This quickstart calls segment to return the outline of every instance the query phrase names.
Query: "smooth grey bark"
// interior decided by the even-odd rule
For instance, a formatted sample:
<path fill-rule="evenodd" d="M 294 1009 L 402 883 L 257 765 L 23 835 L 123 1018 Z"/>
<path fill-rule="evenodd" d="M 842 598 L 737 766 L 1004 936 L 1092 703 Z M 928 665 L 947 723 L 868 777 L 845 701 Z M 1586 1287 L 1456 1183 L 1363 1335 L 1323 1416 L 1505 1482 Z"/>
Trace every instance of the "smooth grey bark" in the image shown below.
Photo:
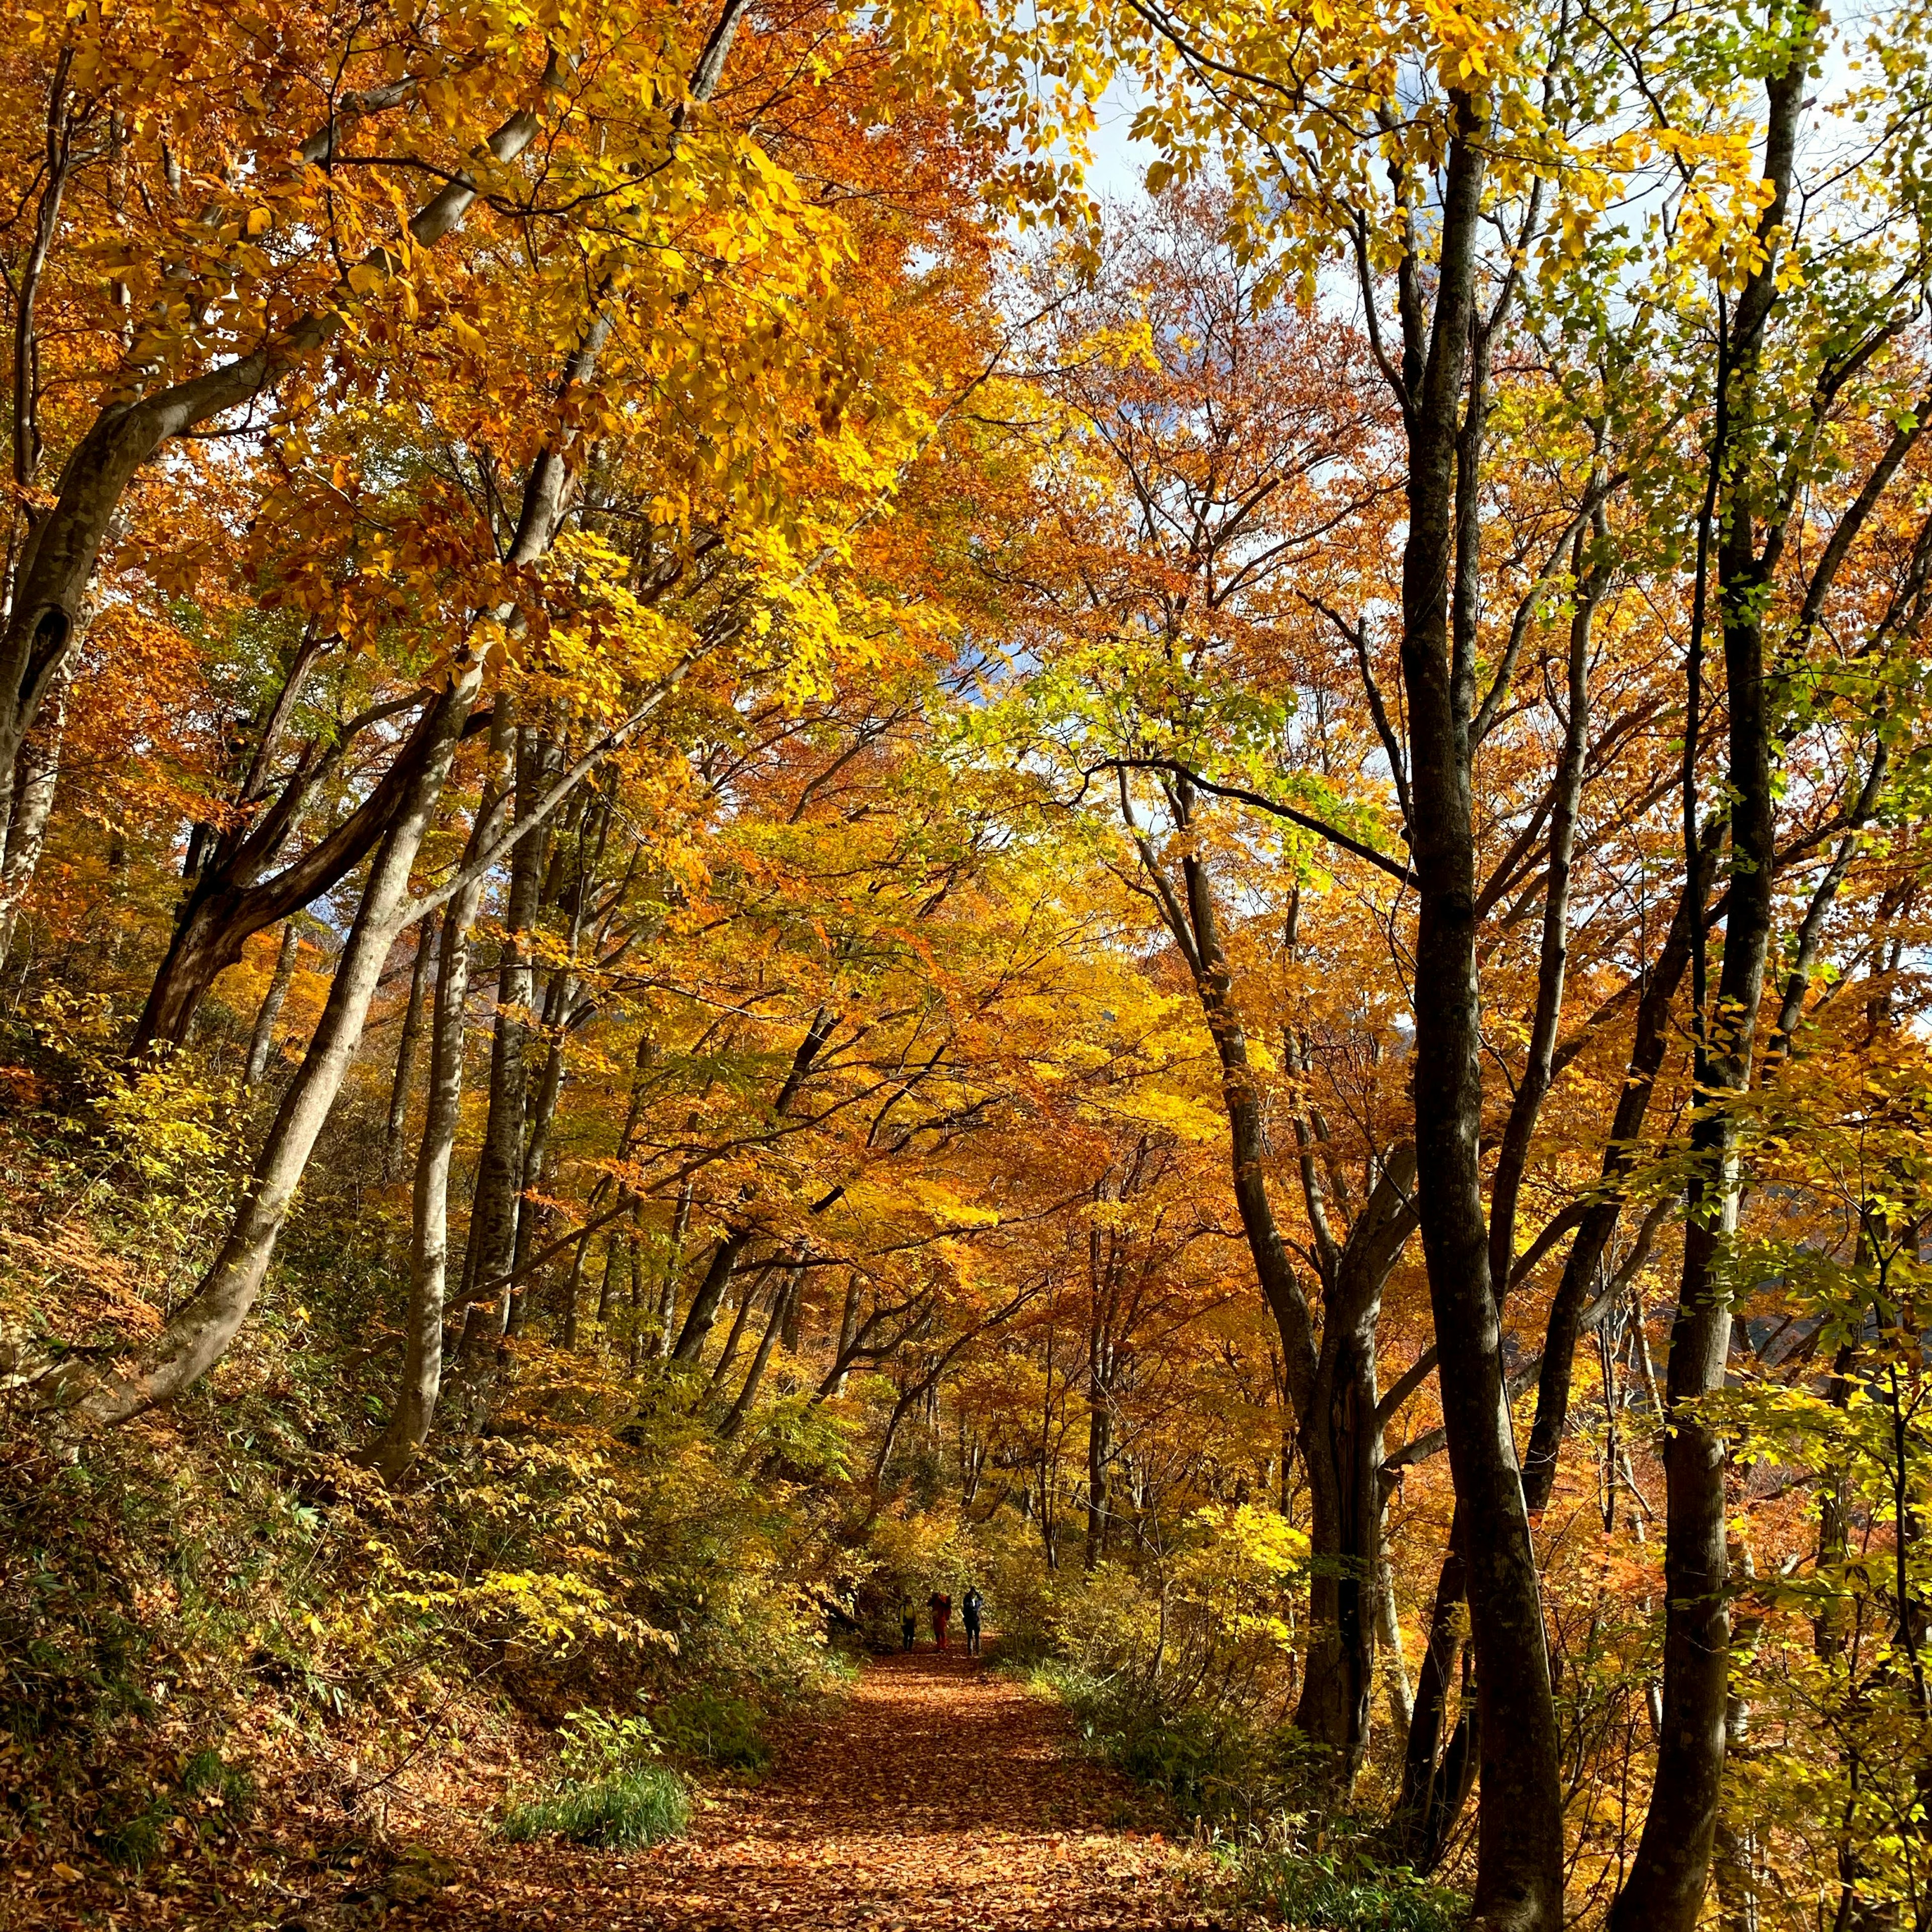
<path fill-rule="evenodd" d="M 488 1111 L 475 1186 L 465 1274 L 467 1287 L 496 1280 L 513 1272 L 525 1150 L 526 1079 L 525 1050 L 533 977 L 527 938 L 536 920 L 543 868 L 537 840 L 525 839 L 513 855 L 502 921 L 506 930 L 499 953 L 496 1016 L 494 1025 Z M 520 812 L 526 813 L 537 793 L 537 735 L 526 725 L 517 731 L 516 794 Z M 480 1307 L 471 1309 L 463 1334 L 466 1351 L 490 1330 L 494 1339 L 507 1333 L 513 1292 L 505 1287 L 490 1322 Z"/>
<path fill-rule="evenodd" d="M 0 967 L 9 957 L 20 914 L 34 879 L 58 785 L 72 664 L 70 658 L 53 676 L 38 722 L 20 754 L 14 773 L 14 799 L 5 834 L 4 860 L 0 860 Z"/>
<path fill-rule="evenodd" d="M 244 1090 L 251 1090 L 260 1084 L 266 1072 L 276 1024 L 292 982 L 299 950 L 300 935 L 294 921 L 286 922 L 278 950 L 275 964 L 254 1022 L 242 1083 Z"/>
<path fill-rule="evenodd" d="M 195 1294 L 134 1361 L 98 1376 L 85 1367 L 45 1376 L 42 1400 L 107 1424 L 123 1420 L 184 1390 L 226 1352 L 253 1307 L 313 1148 L 345 1078 L 390 948 L 407 925 L 456 897 L 500 857 L 509 832 L 487 843 L 474 863 L 436 890 L 412 901 L 409 877 L 484 682 L 488 646 L 458 659 L 424 712 L 434 742 L 380 847 L 314 1036 L 278 1112 L 226 1242 Z M 56 511 L 38 527 L 10 624 L 0 638 L 0 796 L 10 808 L 13 776 L 22 738 L 70 638 L 108 519 L 142 460 L 178 430 L 226 406 L 218 394 L 244 365 L 236 362 L 173 389 L 150 442 L 104 432 L 104 427 L 147 406 L 140 402 L 100 417 L 70 459 Z M 532 463 L 506 563 L 523 568 L 549 549 L 568 508 L 572 471 L 560 449 L 545 446 Z M 474 180 L 459 171 L 411 221 L 416 244 L 430 247 L 458 224 L 476 196 Z M 682 673 L 674 672 L 649 703 L 574 766 L 516 835 L 524 836 L 656 705 Z M 709 98 L 747 0 L 729 0 L 693 74 L 693 98 Z M 600 312 L 566 363 L 560 388 L 565 394 L 592 377 L 611 318 Z M 537 130 L 536 114 L 517 115 L 487 145 L 500 161 L 522 151 Z M 29 571 L 47 593 L 32 610 L 22 603 Z M 272 362 L 244 382 L 234 400 L 252 394 L 273 368 Z M 333 313 L 314 323 L 319 344 L 340 325 Z M 512 621 L 513 611 L 491 613 L 499 625 Z M 674 119 L 674 142 L 684 124 L 681 109 Z M 544 85 L 556 76 L 553 54 Z"/>
<path fill-rule="evenodd" d="M 460 670 L 431 707 L 441 724 L 438 748 L 422 771 L 376 854 L 314 1039 L 284 1099 L 254 1168 L 252 1180 L 223 1247 L 194 1295 L 131 1363 L 114 1369 L 80 1394 L 79 1409 L 96 1422 L 119 1423 L 182 1392 L 224 1354 L 253 1308 L 308 1160 L 360 1041 L 363 1023 L 408 906 L 410 872 L 434 814 L 447 772 L 484 675 L 480 657 Z"/>
<path fill-rule="evenodd" d="M 432 915 L 419 923 L 408 997 L 403 1020 L 386 1121 L 383 1166 L 385 1180 L 392 1182 L 400 1178 L 406 1111 L 421 1031 L 430 970 L 439 927 L 439 915 Z"/>
<path fill-rule="evenodd" d="M 392 1483 L 406 1473 L 428 1437 L 442 1394 L 448 1250 L 448 1202 L 449 1175 L 460 1118 L 466 1030 L 471 928 L 480 907 L 484 880 L 480 872 L 443 908 L 430 1030 L 430 1054 L 423 1127 L 413 1185 L 411 1258 L 404 1363 L 392 1415 L 371 1458 Z M 500 824 L 508 794 L 508 724 L 507 714 L 492 725 L 490 757 L 466 853 L 472 860 L 486 848 Z M 418 938 L 418 967 L 426 950 L 426 938 Z M 420 933 L 427 935 L 432 922 L 424 920 Z"/>

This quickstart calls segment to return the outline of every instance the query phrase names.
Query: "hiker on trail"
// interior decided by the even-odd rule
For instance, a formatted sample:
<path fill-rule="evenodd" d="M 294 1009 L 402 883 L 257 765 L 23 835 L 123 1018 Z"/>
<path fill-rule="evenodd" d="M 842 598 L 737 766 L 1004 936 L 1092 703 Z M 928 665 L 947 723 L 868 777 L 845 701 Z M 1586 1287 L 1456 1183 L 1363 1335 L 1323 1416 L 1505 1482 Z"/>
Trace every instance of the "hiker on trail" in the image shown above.
<path fill-rule="evenodd" d="M 976 1585 L 971 1585 L 962 1600 L 962 1609 L 968 1654 L 980 1654 L 982 1615 L 984 1600 Z"/>
<path fill-rule="evenodd" d="M 901 1623 L 903 1651 L 910 1652 L 915 1647 L 916 1624 L 914 1612 L 910 1598 L 902 1598 L 901 1607 Z"/>
<path fill-rule="evenodd" d="M 948 1627 L 952 1610 L 952 1600 L 948 1594 L 936 1590 L 928 1598 L 928 1600 L 937 1650 L 945 1652 L 948 1648 Z"/>

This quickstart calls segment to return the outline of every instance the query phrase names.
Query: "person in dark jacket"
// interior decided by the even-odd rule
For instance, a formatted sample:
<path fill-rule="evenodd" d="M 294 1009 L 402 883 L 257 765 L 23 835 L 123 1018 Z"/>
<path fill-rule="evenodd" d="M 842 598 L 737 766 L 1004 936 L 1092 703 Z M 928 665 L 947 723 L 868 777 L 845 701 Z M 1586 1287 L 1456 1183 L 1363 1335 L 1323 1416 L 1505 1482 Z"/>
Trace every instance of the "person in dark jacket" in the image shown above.
<path fill-rule="evenodd" d="M 981 1653 L 982 1613 L 984 1600 L 975 1584 L 969 1586 L 961 1604 L 968 1654 L 976 1655 Z"/>

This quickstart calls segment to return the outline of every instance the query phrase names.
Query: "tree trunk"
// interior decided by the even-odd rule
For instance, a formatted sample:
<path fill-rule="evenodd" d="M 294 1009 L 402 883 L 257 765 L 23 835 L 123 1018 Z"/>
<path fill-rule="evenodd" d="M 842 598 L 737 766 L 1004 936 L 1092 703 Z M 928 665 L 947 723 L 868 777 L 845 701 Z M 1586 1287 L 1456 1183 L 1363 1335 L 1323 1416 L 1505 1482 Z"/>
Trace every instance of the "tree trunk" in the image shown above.
<path fill-rule="evenodd" d="M 752 1238 L 752 1230 L 747 1228 L 728 1232 L 718 1242 L 705 1274 L 695 1293 L 670 1359 L 680 1366 L 690 1366 L 700 1360 L 736 1262 Z"/>
<path fill-rule="evenodd" d="M 411 1262 L 404 1365 L 396 1402 L 373 1458 L 388 1481 L 395 1481 L 411 1465 L 429 1436 L 442 1392 L 448 1250 L 448 1203 L 450 1168 L 460 1124 L 466 1040 L 470 927 L 478 914 L 484 884 L 480 875 L 456 894 L 443 911 L 430 1023 L 430 1056 L 422 1135 L 414 1181 Z M 499 830 L 508 788 L 504 782 L 508 730 L 493 726 L 490 763 L 464 857 L 474 860 Z M 415 984 L 420 984 L 425 946 L 419 940 Z"/>
<path fill-rule="evenodd" d="M 440 728 L 434 703 L 424 712 L 366 798 L 309 849 L 268 873 L 314 788 L 315 768 L 305 763 L 286 784 L 280 796 L 233 836 L 220 838 L 202 853 L 129 1045 L 130 1057 L 142 1056 L 159 1044 L 182 1045 L 205 997 L 221 973 L 239 961 L 250 938 L 316 902 L 347 878 L 385 836 L 435 749 Z"/>
<path fill-rule="evenodd" d="M 253 1306 L 309 1157 L 346 1075 L 388 952 L 408 915 L 410 874 L 481 689 L 488 662 L 487 645 L 452 665 L 448 682 L 430 698 L 412 742 L 424 747 L 380 847 L 316 1034 L 285 1096 L 224 1249 L 194 1294 L 130 1368 L 97 1380 L 84 1373 L 78 1390 L 57 1376 L 49 1394 L 102 1421 L 121 1421 L 184 1390 L 225 1352 Z M 84 594 L 106 521 L 137 469 L 167 436 L 255 393 L 275 367 L 266 354 L 226 364 L 122 412 L 106 442 L 89 450 L 109 416 L 100 418 L 69 464 L 56 509 L 40 527 L 11 620 L 0 635 L 0 796 L 10 808 L 13 771 L 22 738 L 69 639 L 79 598 Z M 507 565 L 526 567 L 549 549 L 568 510 L 571 472 L 561 454 L 546 446 L 531 465 Z M 417 244 L 430 247 L 460 220 L 475 197 L 474 182 L 460 174 L 441 188 L 410 224 Z M 742 6 L 730 0 L 693 77 L 707 94 L 715 84 Z M 600 314 L 565 366 L 565 388 L 590 381 L 610 320 Z M 525 110 L 490 139 L 499 159 L 521 151 L 536 129 L 536 116 Z M 132 418 L 159 409 L 166 418 L 128 440 L 120 431 Z M 500 608 L 494 620 L 508 624 L 514 611 Z M 184 398 L 200 398 L 199 416 Z"/>
<path fill-rule="evenodd" d="M 1785 217 L 1809 58 L 1809 40 L 1790 50 L 1783 71 L 1769 80 L 1765 176 L 1774 190 L 1759 226 L 1768 255 L 1738 298 L 1716 442 L 1715 473 L 1731 478 L 1717 555 L 1729 722 L 1728 772 L 1732 857 L 1716 1010 L 1700 1017 L 1698 1114 L 1694 1122 L 1682 1286 L 1672 1324 L 1665 1394 L 1666 1609 L 1660 1733 L 1651 1802 L 1637 1852 L 1610 1917 L 1612 1932 L 1694 1932 L 1702 1911 L 1717 1826 L 1725 1759 L 1730 1638 L 1724 1436 L 1705 1415 L 1705 1399 L 1722 1384 L 1730 1349 L 1732 1310 L 1721 1274 L 1737 1222 L 1740 1185 L 1735 1105 L 1751 1084 L 1754 1042 L 1773 914 L 1776 866 L 1772 719 L 1762 623 L 1766 586 L 1757 544 L 1752 471 L 1758 462 L 1756 376 L 1778 281 L 1775 238 Z"/>
<path fill-rule="evenodd" d="M 1445 1430 L 1460 1514 L 1474 1654 L 1481 1781 L 1474 1922 L 1489 1932 L 1556 1932 L 1562 1926 L 1563 1839 L 1556 1726 L 1536 1566 L 1509 1414 L 1483 1196 L 1477 899 L 1471 760 L 1474 669 L 1472 647 L 1451 648 L 1448 586 L 1472 579 L 1476 566 L 1467 536 L 1456 543 L 1459 400 L 1463 392 L 1474 297 L 1474 250 L 1490 130 L 1486 107 L 1458 96 L 1442 200 L 1439 270 L 1432 327 L 1418 366 L 1408 417 L 1408 530 L 1404 548 L 1402 665 L 1409 712 L 1413 865 L 1418 879 L 1414 1088 L 1420 1226 L 1434 1318 Z M 1465 492 L 1473 493 L 1477 451 L 1463 454 Z"/>
<path fill-rule="evenodd" d="M 860 1303 L 860 1280 L 856 1268 L 848 1271 L 835 1365 L 838 1365 L 826 1393 L 833 1398 L 843 1397 L 848 1372 L 844 1365 L 850 1358 L 854 1342 L 858 1330 Z"/>
<path fill-rule="evenodd" d="M 1372 1595 L 1378 1568 L 1378 1434 L 1372 1424 L 1377 1398 L 1372 1330 L 1366 1351 L 1357 1334 L 1329 1351 L 1300 1436 L 1312 1504 L 1309 1646 L 1294 1724 L 1332 1755 L 1325 1775 L 1342 1792 L 1351 1789 L 1366 1753 L 1371 1714 L 1375 1635 Z"/>
<path fill-rule="evenodd" d="M 1376 1605 L 1376 1640 L 1378 1650 L 1382 1658 L 1392 1721 L 1405 1754 L 1412 1721 L 1414 1699 L 1404 1654 L 1396 1606 L 1394 1576 L 1384 1538 L 1381 1542 L 1382 1553 Z"/>
<path fill-rule="evenodd" d="M 1404 1146 L 1388 1157 L 1334 1263 L 1324 1300 L 1322 1344 L 1311 1396 L 1296 1438 L 1309 1480 L 1312 1509 L 1310 1648 L 1295 1724 L 1330 1754 L 1329 1774 L 1339 1791 L 1351 1790 L 1367 1753 L 1372 1713 L 1381 1552 L 1382 1438 L 1378 1423 L 1376 1342 L 1383 1288 L 1416 1224 L 1414 1150 Z"/>
<path fill-rule="evenodd" d="M 532 970 L 527 937 L 535 921 L 543 869 L 538 841 L 526 838 L 513 856 L 502 921 L 506 929 L 499 956 L 496 1009 L 494 1030 L 488 1107 L 474 1194 L 466 1273 L 472 1288 L 513 1273 L 526 1144 L 527 1011 L 532 996 Z M 518 731 L 516 788 L 519 814 L 527 811 L 536 795 L 538 760 L 536 734 L 526 726 Z M 472 1310 L 464 1330 L 464 1348 L 507 1334 L 514 1290 L 506 1286 L 490 1319 L 480 1307 Z"/>
<path fill-rule="evenodd" d="M 8 958 L 20 914 L 34 878 L 57 788 L 73 661 L 69 658 L 52 681 L 38 726 L 28 738 L 16 766 L 14 802 L 5 835 L 4 862 L 0 862 L 0 966 Z"/>
<path fill-rule="evenodd" d="M 1462 1523 L 1460 1504 L 1450 1525 L 1448 1550 L 1438 1576 L 1423 1662 L 1416 1687 L 1394 1823 L 1404 1854 L 1421 1870 L 1430 1870 L 1439 1860 L 1466 1797 L 1474 1759 L 1467 1746 L 1473 1714 L 1466 1704 L 1446 1750 L 1443 1742 L 1452 1686 L 1466 1672 L 1466 1574 L 1462 1559 Z"/>
<path fill-rule="evenodd" d="M 1104 1554 L 1108 1516 L 1109 1467 L 1112 1455 L 1112 1422 L 1107 1391 L 1096 1389 L 1090 1402 L 1088 1454 L 1088 1498 L 1084 1564 L 1089 1571 L 1094 1568 Z"/>
<path fill-rule="evenodd" d="M 220 1252 L 194 1295 L 130 1366 L 110 1373 L 86 1391 L 79 1406 L 100 1422 L 121 1422 L 183 1391 L 225 1353 L 253 1306 L 310 1154 L 348 1070 L 408 898 L 410 873 L 440 796 L 449 765 L 482 679 L 482 659 L 463 669 L 431 707 L 440 721 L 438 741 L 377 854 L 314 1039 L 285 1096 L 254 1169 L 254 1179 Z"/>
<path fill-rule="evenodd" d="M 251 1035 L 242 1082 L 244 1090 L 251 1090 L 260 1084 L 266 1074 L 273 1042 L 274 1030 L 292 981 L 299 950 L 299 933 L 292 920 L 285 926 L 270 981 L 258 1010 Z"/>
<path fill-rule="evenodd" d="M 579 1346 L 578 1312 L 584 1270 L 589 1243 L 587 1236 L 578 1242 L 573 1254 L 572 1265 L 566 1281 L 562 1298 L 562 1316 L 560 1339 L 560 1346 L 566 1351 L 575 1352 Z"/>
<path fill-rule="evenodd" d="M 1688 968 L 1706 898 L 1702 887 L 1708 846 L 1700 851 L 1696 871 L 1687 881 L 1638 1009 L 1624 1081 L 1619 1093 L 1601 1163 L 1598 1198 L 1591 1203 L 1578 1227 L 1548 1318 L 1539 1373 L 1537 1408 L 1524 1463 L 1525 1500 L 1533 1514 L 1547 1507 L 1565 1430 L 1575 1354 L 1586 1314 L 1598 1292 L 1603 1261 L 1622 1212 L 1622 1187 L 1640 1166 L 1639 1141 L 1674 1024 L 1676 1000 Z"/>
<path fill-rule="evenodd" d="M 802 1264 L 790 1269 L 781 1281 L 759 1346 L 740 1393 L 721 1428 L 721 1435 L 727 1440 L 736 1436 L 750 1412 L 776 1342 L 791 1309 L 802 1292 L 805 1270 Z"/>
<path fill-rule="evenodd" d="M 521 1183 L 524 1192 L 539 1190 L 550 1178 L 550 1135 L 560 1093 L 564 1063 L 561 1040 L 553 1039 L 548 1049 L 535 1100 L 531 1105 Z M 527 1286 L 523 1280 L 526 1259 L 548 1220 L 548 1210 L 524 1203 L 519 1212 L 512 1266 L 518 1279 L 512 1290 L 512 1311 L 507 1332 L 515 1333 L 521 1325 L 520 1310 L 527 1303 Z M 569 976 L 560 974 L 567 988 Z"/>
<path fill-rule="evenodd" d="M 419 923 L 408 1000 L 404 1017 L 386 1118 L 383 1167 L 385 1180 L 393 1183 L 400 1177 L 408 1098 L 421 1029 L 431 955 L 439 926 L 438 915 L 432 914 Z"/>
<path fill-rule="evenodd" d="M 658 1322 L 656 1352 L 661 1360 L 670 1358 L 676 1326 L 678 1286 L 693 1198 L 693 1184 L 688 1178 L 679 1187 L 668 1240 L 658 1313 Z"/>
<path fill-rule="evenodd" d="M 10 608 L 0 630 L 0 812 L 10 820 L 16 796 L 17 762 L 43 704 L 71 656 L 81 632 L 98 556 L 136 476 L 167 442 L 231 409 L 260 400 L 284 374 L 308 361 L 334 338 L 356 298 L 344 286 L 338 299 L 268 334 L 248 351 L 172 384 L 162 384 L 158 368 L 136 372 L 158 379 L 131 402 L 121 385 L 80 437 L 63 466 L 54 502 L 37 525 L 16 571 Z M 410 237 L 417 248 L 432 248 L 460 224 L 478 192 L 473 178 L 461 173 L 441 184 L 410 220 Z M 525 106 L 489 135 L 484 143 L 496 164 L 507 164 L 526 148 L 541 124 L 538 112 Z M 728 47 L 739 8 L 728 8 L 701 64 L 716 67 Z M 302 150 L 316 160 L 326 156 L 332 132 L 326 129 Z M 379 277 L 392 259 L 383 251 Z"/>

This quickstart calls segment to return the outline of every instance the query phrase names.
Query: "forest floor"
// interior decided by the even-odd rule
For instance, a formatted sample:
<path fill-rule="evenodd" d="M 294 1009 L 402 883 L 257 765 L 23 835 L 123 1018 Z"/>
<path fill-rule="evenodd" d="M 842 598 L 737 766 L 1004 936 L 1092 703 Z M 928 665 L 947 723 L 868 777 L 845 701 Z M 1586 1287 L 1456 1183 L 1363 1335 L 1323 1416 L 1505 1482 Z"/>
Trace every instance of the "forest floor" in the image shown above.
<path fill-rule="evenodd" d="M 876 1932 L 1142 1932 L 1223 1924 L 1200 1903 L 1206 1861 L 1165 1838 L 1147 1798 L 1123 1778 L 1068 1753 L 1064 1719 L 1056 1708 L 976 1659 L 924 1650 L 872 1661 L 848 1698 L 788 1739 L 761 1780 L 709 1790 L 687 1838 L 641 1854 L 587 1853 L 563 1846 L 493 1846 L 401 1922 L 504 1932 L 735 1932 L 740 1928 L 873 1928 Z"/>
<path fill-rule="evenodd" d="M 0 1869 L 0 1932 L 747 1932 L 756 1928 L 868 1928 L 875 1932 L 1228 1932 L 1251 1921 L 1211 1901 L 1228 1887 L 1210 1856 L 1172 1838 L 1172 1820 L 1144 1790 L 1074 1750 L 1064 1712 L 980 1660 L 927 1648 L 868 1661 L 851 1691 L 777 1738 L 772 1764 L 757 1777 L 711 1773 L 695 1793 L 688 1835 L 645 1851 L 593 1851 L 554 1840 L 512 1846 L 494 1828 L 510 1787 L 527 1780 L 527 1757 L 518 1736 L 479 1724 L 454 1758 L 406 1762 L 370 1783 L 355 1760 L 282 1787 L 265 1784 L 254 1852 L 241 1856 L 208 1843 L 136 1874 L 88 1857 L 86 1871 L 62 1862 Z M 337 1794 L 349 1785 L 362 1790 L 352 1818 Z"/>

